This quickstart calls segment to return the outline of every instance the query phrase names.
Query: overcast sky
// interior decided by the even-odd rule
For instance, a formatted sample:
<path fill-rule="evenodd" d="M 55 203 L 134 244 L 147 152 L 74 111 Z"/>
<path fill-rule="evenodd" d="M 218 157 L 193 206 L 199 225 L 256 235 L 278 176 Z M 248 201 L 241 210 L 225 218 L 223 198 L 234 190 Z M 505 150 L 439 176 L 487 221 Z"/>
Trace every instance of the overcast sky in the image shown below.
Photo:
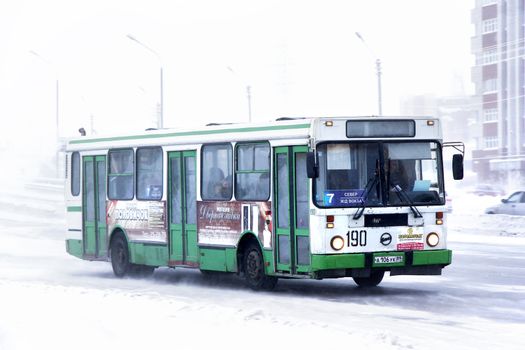
<path fill-rule="evenodd" d="M 286 116 L 377 115 L 376 57 L 381 58 L 383 71 L 383 114 L 398 115 L 400 97 L 428 93 L 447 95 L 472 92 L 469 71 L 473 61 L 470 51 L 470 41 L 473 31 L 470 21 L 471 0 L 277 1 L 195 1 L 153 1 L 107 0 L 73 1 L 1 0 L 0 5 L 0 110 L 2 121 L 0 146 L 26 135 L 43 134 L 42 140 L 53 140 L 55 121 L 55 80 L 59 80 L 59 120 L 61 136 L 75 136 L 80 125 L 89 131 L 91 118 L 98 134 L 134 131 L 154 126 L 160 94 L 160 66 L 164 71 L 164 126 L 177 128 L 215 122 L 242 122 L 248 119 L 246 86 L 251 85 L 253 120 L 264 121 Z M 128 33 L 154 50 L 159 57 L 128 38 Z M 356 37 L 355 32 L 360 32 L 368 47 Z"/>

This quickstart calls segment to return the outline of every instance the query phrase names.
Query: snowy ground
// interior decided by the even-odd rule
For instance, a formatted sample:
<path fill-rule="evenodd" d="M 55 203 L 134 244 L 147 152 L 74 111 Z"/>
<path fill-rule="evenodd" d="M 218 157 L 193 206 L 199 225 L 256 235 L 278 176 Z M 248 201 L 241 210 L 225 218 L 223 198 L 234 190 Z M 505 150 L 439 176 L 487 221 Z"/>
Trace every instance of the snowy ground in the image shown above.
<path fill-rule="evenodd" d="M 8 186 L 0 191 L 0 349 L 124 349 L 169 348 L 178 350 L 216 348 L 245 349 L 281 348 L 324 349 L 344 348 L 363 349 L 525 349 L 525 218 L 483 214 L 484 208 L 499 199 L 454 194 L 454 214 L 449 216 L 449 247 L 454 250 L 453 264 L 445 269 L 442 276 L 387 276 L 379 288 L 369 291 L 357 288 L 351 279 L 314 281 L 306 280 L 281 280 L 273 293 L 256 293 L 246 289 L 237 277 L 208 278 L 193 270 L 160 268 L 150 279 L 115 279 L 108 263 L 83 261 L 66 255 L 64 239 L 64 211 L 61 192 L 24 187 Z"/>

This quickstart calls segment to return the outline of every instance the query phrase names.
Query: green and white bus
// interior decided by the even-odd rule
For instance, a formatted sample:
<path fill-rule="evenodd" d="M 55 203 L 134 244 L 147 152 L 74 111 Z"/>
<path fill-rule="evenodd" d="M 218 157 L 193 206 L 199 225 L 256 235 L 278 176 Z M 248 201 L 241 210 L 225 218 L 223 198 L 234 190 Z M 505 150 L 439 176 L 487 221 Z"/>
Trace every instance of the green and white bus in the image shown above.
<path fill-rule="evenodd" d="M 211 125 L 191 130 L 151 130 L 139 133 L 105 137 L 80 137 L 67 142 L 66 202 L 68 226 L 66 244 L 68 253 L 81 259 L 111 261 L 115 276 L 151 274 L 156 267 L 193 268 L 206 272 L 219 271 L 239 274 L 252 289 L 272 289 L 279 278 L 327 278 L 350 277 L 360 286 L 377 286 L 387 270 L 392 275 L 439 275 L 444 267 L 451 263 L 452 252 L 447 247 L 447 225 L 443 163 L 443 145 L 440 121 L 432 118 L 338 117 L 331 118 L 293 119 L 283 118 L 269 123 Z M 463 154 L 455 154 L 453 158 L 454 179 L 462 178 Z M 464 153 L 462 144 L 454 143 L 454 148 Z"/>

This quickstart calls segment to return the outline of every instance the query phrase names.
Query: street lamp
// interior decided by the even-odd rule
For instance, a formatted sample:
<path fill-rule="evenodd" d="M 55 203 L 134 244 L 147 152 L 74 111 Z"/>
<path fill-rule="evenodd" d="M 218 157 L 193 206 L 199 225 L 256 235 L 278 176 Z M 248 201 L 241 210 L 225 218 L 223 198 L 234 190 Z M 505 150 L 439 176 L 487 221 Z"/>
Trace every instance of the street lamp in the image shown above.
<path fill-rule="evenodd" d="M 365 46 L 369 51 L 375 59 L 376 68 L 377 76 L 378 98 L 378 115 L 381 116 L 382 114 L 382 98 L 381 77 L 381 62 L 380 60 L 374 52 L 367 44 L 359 32 L 355 32 L 355 34 Z"/>
<path fill-rule="evenodd" d="M 135 42 L 155 55 L 159 61 L 160 69 L 160 109 L 159 118 L 157 122 L 157 126 L 159 129 L 163 128 L 164 124 L 163 119 L 164 121 L 163 114 L 163 70 L 162 61 L 159 54 L 151 48 L 142 42 L 137 39 L 133 36 L 129 34 L 126 37 Z"/>
<path fill-rule="evenodd" d="M 245 86 L 247 99 L 248 108 L 248 112 L 249 122 L 251 122 L 252 118 L 251 98 L 251 88 L 250 84 Z M 233 75 L 237 75 L 235 71 L 229 66 L 227 68 Z"/>
<path fill-rule="evenodd" d="M 252 86 L 248 85 L 246 87 L 247 98 L 248 106 L 248 111 L 249 121 L 251 124 L 252 119 L 252 115 L 251 100 L 251 87 Z"/>
<path fill-rule="evenodd" d="M 56 148 L 57 148 L 56 155 L 56 174 L 58 178 L 60 174 L 60 164 L 59 154 L 61 147 L 60 143 L 59 126 L 59 84 L 58 73 L 53 63 L 52 63 L 43 57 L 35 51 L 31 50 L 28 52 L 49 66 L 54 71 L 56 83 L 55 84 L 55 126 Z"/>

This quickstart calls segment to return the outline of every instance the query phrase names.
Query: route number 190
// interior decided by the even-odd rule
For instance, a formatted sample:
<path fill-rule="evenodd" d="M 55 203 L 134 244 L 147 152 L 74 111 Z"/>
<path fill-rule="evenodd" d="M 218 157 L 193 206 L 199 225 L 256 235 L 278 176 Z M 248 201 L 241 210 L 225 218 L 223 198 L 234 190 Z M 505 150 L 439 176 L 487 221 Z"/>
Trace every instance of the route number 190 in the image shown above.
<path fill-rule="evenodd" d="M 359 246 L 363 247 L 366 246 L 367 242 L 367 234 L 366 230 L 351 230 L 353 231 L 348 231 L 346 235 L 347 237 L 347 246 L 350 247 L 350 246 L 355 247 Z"/>

